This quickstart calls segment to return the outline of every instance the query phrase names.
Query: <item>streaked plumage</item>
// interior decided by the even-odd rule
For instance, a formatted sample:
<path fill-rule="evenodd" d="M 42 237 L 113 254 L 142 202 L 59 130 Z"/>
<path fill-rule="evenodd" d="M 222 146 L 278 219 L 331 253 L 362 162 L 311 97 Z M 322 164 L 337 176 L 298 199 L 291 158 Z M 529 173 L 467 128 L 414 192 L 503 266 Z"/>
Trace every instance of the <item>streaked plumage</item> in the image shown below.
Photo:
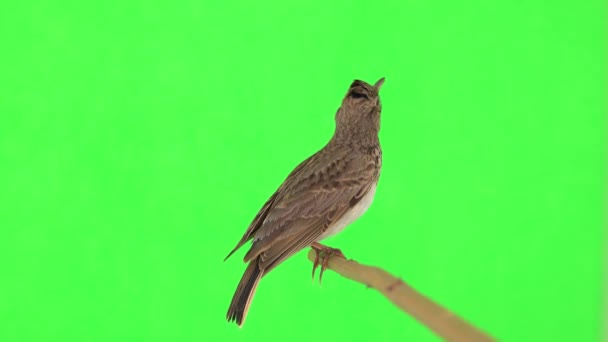
<path fill-rule="evenodd" d="M 242 238 L 226 259 L 249 240 L 253 240 L 252 246 L 243 259 L 249 264 L 237 288 L 227 314 L 227 319 L 242 326 L 252 298 L 260 278 L 289 257 L 308 246 L 340 231 L 366 211 L 373 199 L 381 167 L 381 152 L 378 136 L 381 107 L 378 92 L 384 80 L 380 79 L 374 86 L 357 80 L 352 83 L 336 115 L 336 129 L 332 138 L 325 147 L 304 161 L 293 170 L 283 183 L 264 205 L 252 222 Z"/>

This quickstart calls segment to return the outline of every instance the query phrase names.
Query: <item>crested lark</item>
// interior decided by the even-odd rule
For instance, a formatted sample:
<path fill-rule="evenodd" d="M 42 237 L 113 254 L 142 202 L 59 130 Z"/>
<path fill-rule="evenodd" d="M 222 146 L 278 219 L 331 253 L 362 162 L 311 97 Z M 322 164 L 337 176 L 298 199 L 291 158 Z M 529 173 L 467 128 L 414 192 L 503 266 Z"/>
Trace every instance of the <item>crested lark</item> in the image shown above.
<path fill-rule="evenodd" d="M 251 238 L 254 242 L 244 258 L 249 264 L 237 288 L 227 313 L 227 319 L 242 325 L 259 280 L 282 262 L 307 246 L 311 246 L 318 252 L 323 251 L 340 255 L 338 250 L 321 245 L 319 241 L 337 233 L 355 220 L 365 212 L 372 202 L 381 168 L 381 151 L 378 135 L 380 124 L 381 105 L 378 92 L 384 81 L 384 77 L 373 85 L 357 80 L 352 83 L 335 116 L 336 126 L 334 135 L 326 146 L 297 166 L 260 210 L 239 242 L 226 259 Z"/>

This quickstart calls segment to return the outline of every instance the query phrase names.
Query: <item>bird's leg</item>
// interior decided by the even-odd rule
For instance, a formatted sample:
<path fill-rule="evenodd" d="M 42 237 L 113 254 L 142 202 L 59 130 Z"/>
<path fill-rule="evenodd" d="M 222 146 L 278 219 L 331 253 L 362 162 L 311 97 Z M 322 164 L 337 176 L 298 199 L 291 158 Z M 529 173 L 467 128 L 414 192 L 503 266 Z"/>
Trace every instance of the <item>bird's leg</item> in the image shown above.
<path fill-rule="evenodd" d="M 324 271 L 327 267 L 330 256 L 336 256 L 340 257 L 345 258 L 344 254 L 342 253 L 340 249 L 334 248 L 327 246 L 321 244 L 317 242 L 312 242 L 311 247 L 316 253 L 316 255 L 313 267 L 312 274 L 313 281 L 314 281 L 315 271 L 318 266 L 321 265 L 320 277 L 319 279 L 320 285 L 322 281 L 322 276 Z"/>

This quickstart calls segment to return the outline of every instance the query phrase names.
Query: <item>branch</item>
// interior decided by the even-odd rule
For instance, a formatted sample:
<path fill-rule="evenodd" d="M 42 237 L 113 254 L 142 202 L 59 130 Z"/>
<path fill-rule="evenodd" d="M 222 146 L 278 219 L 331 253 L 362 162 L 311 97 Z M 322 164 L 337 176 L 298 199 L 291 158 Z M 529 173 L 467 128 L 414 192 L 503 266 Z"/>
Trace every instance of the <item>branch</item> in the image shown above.
<path fill-rule="evenodd" d="M 400 279 L 377 267 L 363 265 L 353 261 L 331 255 L 328 261 L 328 268 L 347 278 L 376 289 L 402 310 L 412 316 L 439 336 L 447 341 L 458 342 L 487 342 L 496 340 L 479 330 L 454 314 L 415 290 Z M 315 249 L 308 252 L 308 258 L 314 262 L 316 255 Z"/>

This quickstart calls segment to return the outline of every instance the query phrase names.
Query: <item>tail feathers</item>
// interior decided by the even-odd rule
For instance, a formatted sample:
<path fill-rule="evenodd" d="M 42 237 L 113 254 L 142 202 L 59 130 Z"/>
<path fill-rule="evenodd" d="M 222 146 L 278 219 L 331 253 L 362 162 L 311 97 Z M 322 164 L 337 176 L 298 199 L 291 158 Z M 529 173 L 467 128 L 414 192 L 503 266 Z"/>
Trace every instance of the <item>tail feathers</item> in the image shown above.
<path fill-rule="evenodd" d="M 227 315 L 227 321 L 235 321 L 239 326 L 243 325 L 250 304 L 256 289 L 258 283 L 263 274 L 258 265 L 258 257 L 250 262 L 243 276 L 238 285 L 228 310 Z"/>

